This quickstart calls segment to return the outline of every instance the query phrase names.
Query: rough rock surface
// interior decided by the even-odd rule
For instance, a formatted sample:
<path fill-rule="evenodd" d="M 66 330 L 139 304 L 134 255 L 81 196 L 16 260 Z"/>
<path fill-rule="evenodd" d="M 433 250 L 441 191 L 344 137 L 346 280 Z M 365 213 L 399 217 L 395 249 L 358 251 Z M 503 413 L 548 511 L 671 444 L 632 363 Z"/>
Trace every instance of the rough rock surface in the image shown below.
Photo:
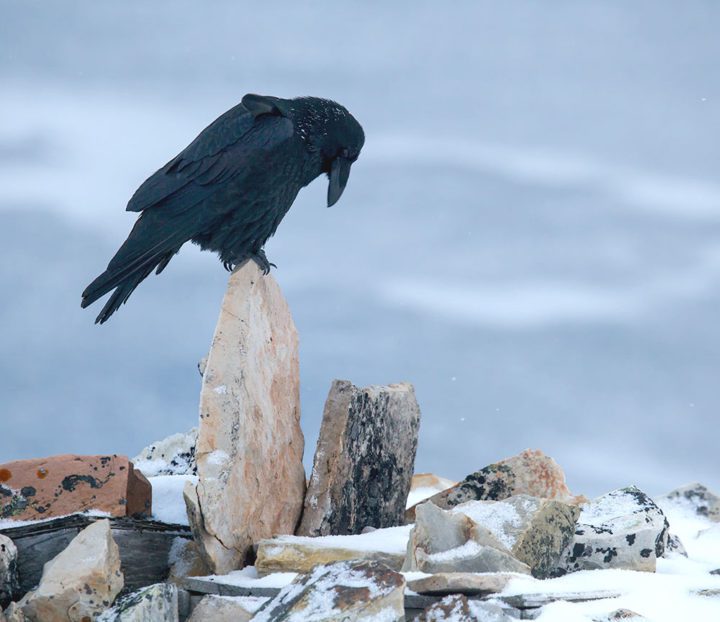
<path fill-rule="evenodd" d="M 521 575 L 510 573 L 473 573 L 451 572 L 449 573 L 439 573 L 413 580 L 408 580 L 407 585 L 408 589 L 420 594 L 437 595 L 462 594 L 472 596 L 484 596 L 501 592 L 513 578 L 516 578 Z"/>
<path fill-rule="evenodd" d="M 655 572 L 657 558 L 664 554 L 668 536 L 668 523 L 661 509 L 645 493 L 632 486 L 613 491 L 590 502 L 582 508 L 574 537 L 564 553 L 559 570 L 569 572 L 588 569 L 620 568 L 632 570 Z"/>
<path fill-rule="evenodd" d="M 196 427 L 185 433 L 177 433 L 169 436 L 162 440 L 154 442 L 143 449 L 133 460 L 136 469 L 140 470 L 146 477 L 152 477 L 160 475 L 193 475 L 197 473 L 195 456 L 198 431 Z"/>
<path fill-rule="evenodd" d="M 168 580 L 174 582 L 186 577 L 210 575 L 211 572 L 200 553 L 194 540 L 190 540 L 185 538 L 177 537 L 173 542 L 172 546 L 168 555 L 169 571 Z"/>
<path fill-rule="evenodd" d="M 720 522 L 720 497 L 706 488 L 705 486 L 699 483 L 693 483 L 676 489 L 665 495 L 657 499 L 658 505 L 662 506 L 666 503 L 677 505 L 692 509 L 696 514 L 715 522 Z"/>
<path fill-rule="evenodd" d="M 592 618 L 592 622 L 641 622 L 647 620 L 645 617 L 633 611 L 626 609 L 617 609 L 610 613 Z"/>
<path fill-rule="evenodd" d="M 294 533 L 299 520 L 305 492 L 305 477 L 302 460 L 304 442 L 300 424 L 298 337 L 289 309 L 274 278 L 262 274 L 255 262 L 249 261 L 235 271 L 230 277 L 203 377 L 200 404 L 200 421 L 196 453 L 198 482 L 196 486 L 188 483 L 185 488 L 185 498 L 191 526 L 202 553 L 213 572 L 222 574 L 242 566 L 250 555 L 253 543 L 278 534 Z"/>
<path fill-rule="evenodd" d="M 268 540 L 263 540 L 258 543 L 255 567 L 261 576 L 275 572 L 293 572 L 308 573 L 316 566 L 345 560 L 372 560 L 384 563 L 392 569 L 399 570 L 405 558 L 405 551 L 403 546 L 398 547 L 397 542 L 407 542 L 408 527 L 400 527 L 372 531 L 363 535 L 321 537 L 317 538 L 293 536 L 282 536 Z"/>
<path fill-rule="evenodd" d="M 12 599 L 12 595 L 18 588 L 17 563 L 17 549 L 11 539 L 4 535 L 0 534 L 0 610 L 9 604 Z"/>
<path fill-rule="evenodd" d="M 402 575 L 377 562 L 369 561 L 351 562 L 340 562 L 315 568 L 311 573 L 299 576 L 288 585 L 253 618 L 253 622 L 273 622 L 277 620 L 311 620 L 315 622 L 351 622 L 363 620 L 376 620 L 386 622 L 404 621 L 404 593 L 405 581 Z"/>
<path fill-rule="evenodd" d="M 258 609 L 270 599 L 262 597 L 232 597 L 209 595 L 203 597 L 196 606 L 187 622 L 247 622 L 252 619 Z"/>
<path fill-rule="evenodd" d="M 176 586 L 168 583 L 158 583 L 141 589 L 123 597 L 111 608 L 97 618 L 97 622 L 178 622 L 179 618 L 178 611 L 178 594 Z"/>
<path fill-rule="evenodd" d="M 506 614 L 500 606 L 494 603 L 487 603 L 475 601 L 470 601 L 463 595 L 456 594 L 447 597 L 427 608 L 415 618 L 413 622 L 510 622 L 514 620 Z"/>
<path fill-rule="evenodd" d="M 517 455 L 487 466 L 469 475 L 460 483 L 427 499 L 444 510 L 468 501 L 479 500 L 502 500 L 515 495 L 523 494 L 541 498 L 554 499 L 568 503 L 575 504 L 585 501 L 584 497 L 576 497 L 571 494 L 566 484 L 563 471 L 555 461 L 540 451 L 528 449 Z M 413 522 L 415 508 L 411 507 L 406 514 L 406 522 Z"/>
<path fill-rule="evenodd" d="M 420 417 L 420 412 L 412 385 L 407 383 L 359 388 L 346 381 L 334 380 L 326 402 L 302 519 L 297 534 L 307 536 L 358 534 L 366 527 L 389 527 L 402 524 L 414 466 Z"/>
<path fill-rule="evenodd" d="M 118 547 L 111 535 L 110 522 L 105 519 L 93 523 L 80 532 L 60 554 L 45 564 L 39 587 L 25 595 L 19 604 L 25 616 L 32 622 L 84 622 L 95 617 L 110 606 L 123 586 L 123 575 L 120 569 L 120 559 Z"/>
<path fill-rule="evenodd" d="M 143 474 L 135 470 L 127 457 L 115 455 L 101 456 L 60 455 L 47 458 L 16 461 L 0 465 L 0 517 L 18 520 L 34 520 L 65 515 L 92 509 L 106 512 L 113 516 L 151 515 L 152 488 Z"/>
<path fill-rule="evenodd" d="M 418 506 L 416 523 L 410 538 L 405 568 L 411 570 L 417 569 L 426 572 L 526 572 L 528 567 L 537 578 L 545 578 L 555 571 L 565 548 L 572 540 L 575 530 L 575 522 L 580 512 L 579 508 L 559 501 L 517 495 L 501 501 L 469 501 L 450 510 L 442 510 L 430 502 Z"/>
<path fill-rule="evenodd" d="M 5 618 L 0 617 L 0 621 L 5 622 L 26 622 L 27 620 L 23 613 L 21 608 L 19 607 L 17 603 L 11 603 L 5 611 L 4 614 Z"/>

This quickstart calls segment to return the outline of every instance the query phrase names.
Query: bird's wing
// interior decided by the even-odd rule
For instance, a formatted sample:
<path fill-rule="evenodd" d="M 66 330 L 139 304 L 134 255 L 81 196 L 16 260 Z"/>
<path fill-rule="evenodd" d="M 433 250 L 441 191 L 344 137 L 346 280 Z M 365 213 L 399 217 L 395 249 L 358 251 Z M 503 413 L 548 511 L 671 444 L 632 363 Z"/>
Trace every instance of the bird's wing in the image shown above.
<path fill-rule="evenodd" d="M 292 137 L 294 129 L 292 122 L 285 117 L 269 114 L 255 115 L 241 103 L 222 115 L 201 132 L 195 140 L 179 154 L 145 181 L 134 194 L 127 205 L 127 211 L 139 212 L 180 199 L 187 207 L 195 205 L 214 192 L 216 185 L 233 177 L 244 170 L 260 152 L 270 150 Z"/>

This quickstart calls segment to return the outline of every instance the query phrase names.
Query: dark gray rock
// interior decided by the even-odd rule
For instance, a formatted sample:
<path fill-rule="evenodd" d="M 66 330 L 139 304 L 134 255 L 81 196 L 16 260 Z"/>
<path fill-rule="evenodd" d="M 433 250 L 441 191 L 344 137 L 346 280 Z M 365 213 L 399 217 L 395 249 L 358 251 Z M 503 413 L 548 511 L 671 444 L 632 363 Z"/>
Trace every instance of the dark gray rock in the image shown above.
<path fill-rule="evenodd" d="M 0 611 L 12 601 L 13 594 L 19 589 L 17 569 L 17 548 L 10 538 L 0 534 Z"/>
<path fill-rule="evenodd" d="M 325 406 L 319 440 L 315 454 L 313 470 L 305 500 L 304 511 L 298 534 L 307 536 L 358 534 L 367 527 L 384 528 L 402 524 L 407 496 L 410 489 L 416 451 L 420 414 L 412 385 L 407 383 L 359 388 L 346 381 L 335 380 L 332 385 Z"/>

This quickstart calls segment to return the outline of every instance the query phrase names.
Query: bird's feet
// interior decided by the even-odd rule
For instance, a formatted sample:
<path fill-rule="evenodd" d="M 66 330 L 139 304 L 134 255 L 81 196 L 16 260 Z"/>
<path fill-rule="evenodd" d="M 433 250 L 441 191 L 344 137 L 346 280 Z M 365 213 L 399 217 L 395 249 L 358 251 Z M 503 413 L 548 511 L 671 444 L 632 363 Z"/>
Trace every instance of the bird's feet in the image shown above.
<path fill-rule="evenodd" d="M 278 268 L 274 263 L 269 262 L 263 249 L 259 249 L 255 254 L 250 257 L 258 266 L 262 270 L 264 275 L 267 275 L 270 271 L 271 267 Z"/>
<path fill-rule="evenodd" d="M 222 262 L 224 267 L 229 273 L 249 260 L 253 260 L 266 276 L 270 271 L 271 267 L 278 267 L 273 263 L 269 262 L 263 249 L 260 249 L 257 253 L 246 256 L 239 260 L 227 260 Z"/>

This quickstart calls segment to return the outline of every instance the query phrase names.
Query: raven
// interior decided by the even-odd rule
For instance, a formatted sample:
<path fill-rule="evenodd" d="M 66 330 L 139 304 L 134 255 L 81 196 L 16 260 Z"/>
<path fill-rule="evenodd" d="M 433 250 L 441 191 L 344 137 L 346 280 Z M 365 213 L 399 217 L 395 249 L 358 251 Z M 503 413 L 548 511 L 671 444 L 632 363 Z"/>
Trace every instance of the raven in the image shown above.
<path fill-rule="evenodd" d="M 313 97 L 287 99 L 249 94 L 243 97 L 241 103 L 227 111 L 208 126 L 178 155 L 151 176 L 138 188 L 127 205 L 127 210 L 141 213 L 126 240 L 101 274 L 83 291 L 81 307 L 85 308 L 110 291 L 115 290 L 94 322 L 102 324 L 126 301 L 137 286 L 154 270 L 159 275 L 185 242 L 191 241 L 205 250 L 216 251 L 227 271 L 252 258 L 267 275 L 271 266 L 263 249 L 265 242 L 273 235 L 301 189 L 323 173 L 329 177 L 327 200 L 328 208 L 338 201 L 348 181 L 351 165 L 358 157 L 364 143 L 364 130 L 346 108 L 330 100 Z"/>

